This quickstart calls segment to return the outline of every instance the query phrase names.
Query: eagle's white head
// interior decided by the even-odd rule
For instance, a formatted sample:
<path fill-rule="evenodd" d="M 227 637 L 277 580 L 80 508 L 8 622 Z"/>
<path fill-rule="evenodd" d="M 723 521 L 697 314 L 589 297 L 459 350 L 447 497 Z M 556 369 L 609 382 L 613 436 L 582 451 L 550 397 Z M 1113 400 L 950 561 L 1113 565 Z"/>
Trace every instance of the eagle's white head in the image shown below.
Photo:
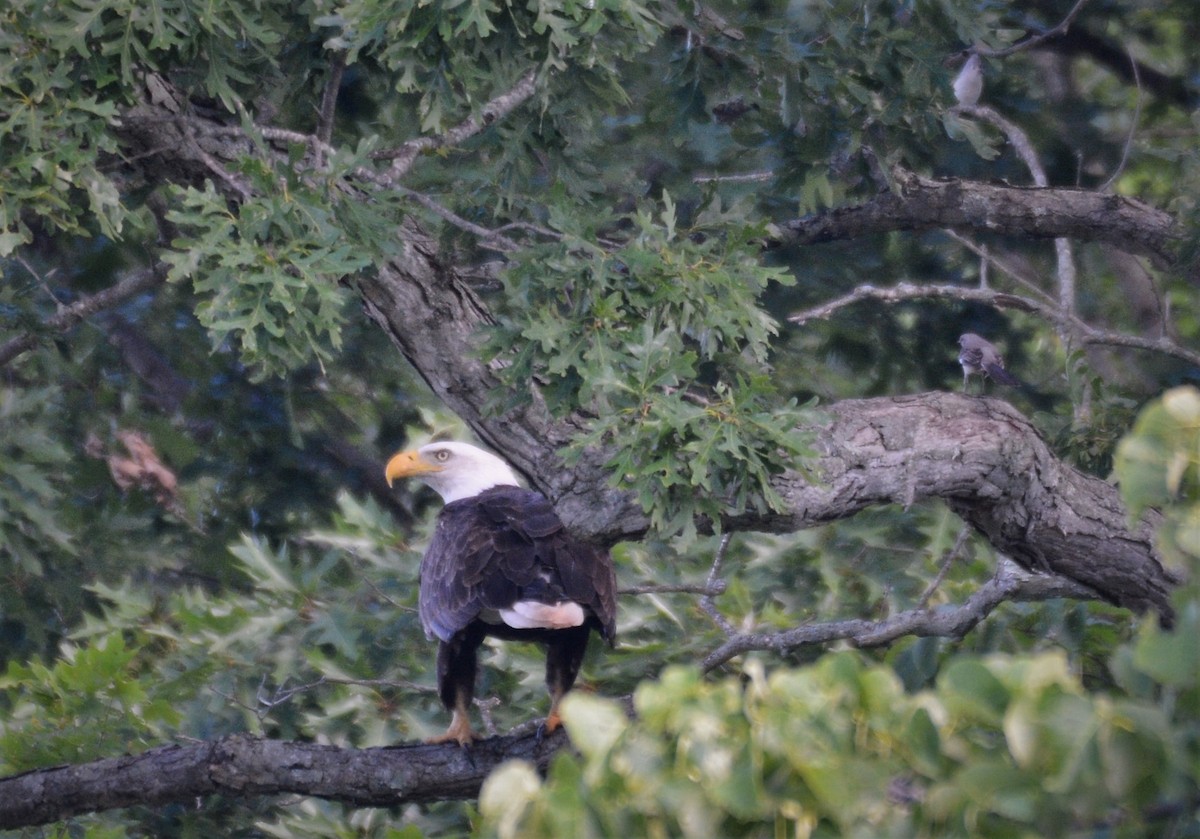
<path fill-rule="evenodd" d="M 459 442 L 434 442 L 416 449 L 401 452 L 392 457 L 386 465 L 385 474 L 389 487 L 396 478 L 416 477 L 437 491 L 446 503 L 472 497 L 489 488 L 506 485 L 519 486 L 518 480 L 512 469 L 502 459 L 473 445 Z"/>

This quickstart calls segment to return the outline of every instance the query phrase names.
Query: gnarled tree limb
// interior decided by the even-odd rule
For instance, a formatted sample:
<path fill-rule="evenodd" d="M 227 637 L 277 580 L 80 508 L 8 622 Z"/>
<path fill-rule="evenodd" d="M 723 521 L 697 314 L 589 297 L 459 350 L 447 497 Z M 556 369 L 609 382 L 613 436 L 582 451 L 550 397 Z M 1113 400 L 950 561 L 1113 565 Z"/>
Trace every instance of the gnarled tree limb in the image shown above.
<path fill-rule="evenodd" d="M 1059 238 L 1105 242 L 1126 251 L 1151 257 L 1161 266 L 1175 262 L 1175 249 L 1181 234 L 1172 215 L 1129 198 L 1080 189 L 1052 187 L 1024 187 L 959 180 L 937 180 L 905 172 L 896 173 L 897 189 L 855 206 L 839 208 L 777 225 L 780 234 L 767 245 L 797 245 L 814 244 L 896 231 L 922 231 L 944 228 L 1052 239 Z"/>
<path fill-rule="evenodd" d="M 241 734 L 209 742 L 157 747 L 146 752 L 73 765 L 35 770 L 0 780 L 0 830 L 49 823 L 85 813 L 137 805 L 150 806 L 189 801 L 215 794 L 240 797 L 288 793 L 319 797 L 361 806 L 382 806 L 474 797 L 490 771 L 506 759 L 524 759 L 544 768 L 552 755 L 568 742 L 562 729 L 542 738 L 534 733 L 493 738 L 476 743 L 468 751 L 456 745 L 415 745 L 362 749 L 263 739 Z"/>

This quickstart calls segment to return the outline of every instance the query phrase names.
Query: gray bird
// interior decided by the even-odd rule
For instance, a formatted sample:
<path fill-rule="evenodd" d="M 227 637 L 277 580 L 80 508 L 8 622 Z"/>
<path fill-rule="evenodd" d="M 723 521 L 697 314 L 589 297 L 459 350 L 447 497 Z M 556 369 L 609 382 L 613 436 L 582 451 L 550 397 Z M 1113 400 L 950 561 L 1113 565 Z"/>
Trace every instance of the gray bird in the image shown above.
<path fill-rule="evenodd" d="M 1022 386 L 1022 382 L 1006 370 L 1001 356 L 995 346 L 977 334 L 965 333 L 959 338 L 958 343 L 961 349 L 958 358 L 964 372 L 964 391 L 966 391 L 969 376 L 976 375 L 993 380 L 1004 385 L 1017 387 Z"/>

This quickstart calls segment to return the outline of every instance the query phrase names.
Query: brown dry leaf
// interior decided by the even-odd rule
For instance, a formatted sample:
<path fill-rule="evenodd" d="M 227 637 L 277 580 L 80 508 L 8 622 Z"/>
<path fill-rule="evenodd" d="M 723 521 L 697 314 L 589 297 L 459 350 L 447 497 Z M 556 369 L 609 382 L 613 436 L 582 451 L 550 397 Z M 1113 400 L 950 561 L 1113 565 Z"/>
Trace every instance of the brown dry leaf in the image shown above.
<path fill-rule="evenodd" d="M 107 462 L 115 483 L 124 491 L 135 485 L 150 492 L 160 504 L 173 505 L 177 500 L 177 479 L 174 473 L 164 465 L 151 444 L 140 432 L 123 430 L 116 435 L 129 454 L 127 458 L 114 453 L 107 456 Z"/>

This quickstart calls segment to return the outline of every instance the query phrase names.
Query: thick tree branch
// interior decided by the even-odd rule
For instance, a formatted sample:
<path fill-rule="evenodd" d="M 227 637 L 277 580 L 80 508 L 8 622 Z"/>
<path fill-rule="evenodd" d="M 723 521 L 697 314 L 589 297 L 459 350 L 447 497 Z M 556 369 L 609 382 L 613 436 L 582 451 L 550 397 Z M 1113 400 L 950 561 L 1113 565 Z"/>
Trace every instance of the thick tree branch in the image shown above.
<path fill-rule="evenodd" d="M 1150 256 L 1160 265 L 1173 265 L 1180 234 L 1172 215 L 1129 198 L 1079 189 L 1023 187 L 957 180 L 936 180 L 909 173 L 897 173 L 897 191 L 880 195 L 856 206 L 839 208 L 777 225 L 779 233 L 767 246 L 815 244 L 903 230 L 922 231 L 942 228 L 1050 239 L 1065 237 L 1079 240 L 1106 242 L 1129 252 Z"/>
<path fill-rule="evenodd" d="M 385 806 L 474 797 L 490 771 L 506 759 L 524 759 L 544 768 L 553 754 L 569 742 L 562 730 L 540 738 L 536 732 L 479 741 L 468 750 L 455 745 L 411 744 L 362 750 L 307 743 L 273 741 L 239 734 L 211 742 L 160 747 L 138 754 L 100 760 L 85 764 L 40 769 L 0 780 L 0 830 L 54 822 L 80 814 L 136 805 L 147 806 L 184 802 L 215 794 L 236 798 L 286 793 L 313 796 L 360 806 Z"/>

